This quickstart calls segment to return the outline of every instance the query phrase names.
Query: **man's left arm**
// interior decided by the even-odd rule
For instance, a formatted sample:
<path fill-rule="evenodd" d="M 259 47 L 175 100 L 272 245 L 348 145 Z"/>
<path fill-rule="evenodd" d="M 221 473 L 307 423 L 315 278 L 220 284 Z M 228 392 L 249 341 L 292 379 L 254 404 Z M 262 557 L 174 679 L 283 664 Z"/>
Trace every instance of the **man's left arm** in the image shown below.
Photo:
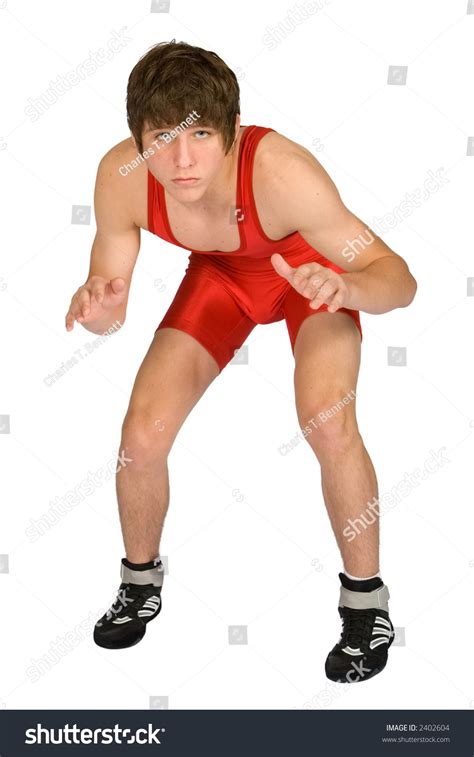
<path fill-rule="evenodd" d="M 305 151 L 282 160 L 279 169 L 279 200 L 289 228 L 295 229 L 319 253 L 345 270 L 339 274 L 315 262 L 293 268 L 278 254 L 272 255 L 272 262 L 278 273 L 288 279 L 299 292 L 310 298 L 315 309 L 325 302 L 331 313 L 342 307 L 378 314 L 409 305 L 415 296 L 417 284 L 405 261 L 385 244 L 375 233 L 345 206 L 334 183 L 319 162 L 309 152 Z M 282 191 L 281 175 L 285 175 L 285 187 Z"/>
<path fill-rule="evenodd" d="M 408 306 L 413 300 L 417 287 L 416 281 L 411 274 L 405 261 L 393 252 L 391 255 L 380 257 L 376 259 L 361 270 L 342 274 L 349 291 L 344 307 L 374 314 L 381 314 L 397 308 Z M 380 247 L 386 247 L 383 241 L 378 238 L 373 244 L 380 243 Z"/>

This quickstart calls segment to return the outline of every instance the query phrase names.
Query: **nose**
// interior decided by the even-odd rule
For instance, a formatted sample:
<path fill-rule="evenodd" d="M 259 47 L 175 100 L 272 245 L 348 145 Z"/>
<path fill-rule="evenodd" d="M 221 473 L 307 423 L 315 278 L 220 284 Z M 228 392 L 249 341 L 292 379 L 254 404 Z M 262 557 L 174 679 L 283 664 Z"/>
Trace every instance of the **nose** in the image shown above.
<path fill-rule="evenodd" d="M 186 138 L 186 135 L 182 134 L 174 139 L 174 160 L 177 168 L 182 169 L 190 168 L 194 163 L 190 146 Z"/>

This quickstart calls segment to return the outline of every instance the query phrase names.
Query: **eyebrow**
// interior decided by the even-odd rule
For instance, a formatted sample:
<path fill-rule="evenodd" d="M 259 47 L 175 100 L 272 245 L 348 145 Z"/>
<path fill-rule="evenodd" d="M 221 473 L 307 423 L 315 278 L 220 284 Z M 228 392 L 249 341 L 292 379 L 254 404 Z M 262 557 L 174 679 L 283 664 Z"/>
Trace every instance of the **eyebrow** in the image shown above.
<path fill-rule="evenodd" d="M 164 132 L 172 130 L 176 128 L 176 124 L 175 126 L 153 127 L 149 129 L 144 133 L 163 131 Z M 187 128 L 194 129 L 203 129 L 210 130 L 215 128 L 209 125 L 200 124 L 195 126 L 190 126 Z"/>

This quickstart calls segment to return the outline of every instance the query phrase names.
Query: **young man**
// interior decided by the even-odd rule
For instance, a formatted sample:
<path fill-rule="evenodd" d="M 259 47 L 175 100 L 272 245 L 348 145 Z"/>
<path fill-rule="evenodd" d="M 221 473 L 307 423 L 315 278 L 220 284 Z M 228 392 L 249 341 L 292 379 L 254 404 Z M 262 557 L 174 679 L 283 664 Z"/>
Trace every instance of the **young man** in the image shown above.
<path fill-rule="evenodd" d="M 417 285 L 405 262 L 345 207 L 331 178 L 309 151 L 268 127 L 240 124 L 239 87 L 235 75 L 215 53 L 174 41 L 154 46 L 132 69 L 127 88 L 127 117 L 132 136 L 112 148 L 99 163 L 95 196 L 97 229 L 87 281 L 74 294 L 65 320 L 68 331 L 76 321 L 98 335 L 117 321 L 124 324 L 132 273 L 139 250 L 141 228 L 190 251 L 188 267 L 172 303 L 161 321 L 137 375 L 123 425 L 120 447 L 131 461 L 117 473 L 117 495 L 126 555 L 121 564 L 121 583 L 117 600 L 93 629 L 96 644 L 111 649 L 129 647 L 142 639 L 148 622 L 160 613 L 163 568 L 158 551 L 169 500 L 168 456 L 179 429 L 196 403 L 257 325 L 285 319 L 295 360 L 295 403 L 300 427 L 314 431 L 305 435 L 320 464 L 324 499 L 343 561 L 339 606 L 343 627 L 341 637 L 326 659 L 326 675 L 337 682 L 364 681 L 382 670 L 395 633 L 388 612 L 388 590 L 380 576 L 378 518 L 355 538 L 346 538 L 348 520 L 357 518 L 378 495 L 374 469 L 357 427 L 354 396 L 358 375 L 362 335 L 358 311 L 378 314 L 411 304 Z M 335 406 L 337 410 L 314 430 L 319 414 Z"/>

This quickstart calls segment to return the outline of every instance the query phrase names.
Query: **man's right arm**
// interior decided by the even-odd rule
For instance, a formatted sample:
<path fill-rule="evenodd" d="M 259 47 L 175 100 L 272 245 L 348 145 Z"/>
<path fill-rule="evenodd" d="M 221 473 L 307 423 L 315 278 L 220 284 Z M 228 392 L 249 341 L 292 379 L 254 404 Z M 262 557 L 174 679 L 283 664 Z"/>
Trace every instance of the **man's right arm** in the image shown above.
<path fill-rule="evenodd" d="M 120 175 L 118 168 L 121 163 L 121 150 L 119 145 L 110 150 L 100 161 L 97 173 L 94 197 L 94 205 L 97 229 L 91 252 L 90 265 L 86 283 L 79 288 L 73 297 L 68 315 L 72 312 L 79 316 L 77 320 L 88 330 L 94 333 L 101 334 L 118 321 L 122 326 L 125 321 L 131 280 L 140 247 L 140 229 L 133 221 L 130 208 L 130 189 L 125 183 L 129 177 Z M 110 282 L 119 277 L 125 281 L 125 289 L 115 295 Z M 95 290 L 103 294 L 99 303 L 94 295 Z M 113 304 L 115 300 L 119 301 L 118 305 Z"/>

